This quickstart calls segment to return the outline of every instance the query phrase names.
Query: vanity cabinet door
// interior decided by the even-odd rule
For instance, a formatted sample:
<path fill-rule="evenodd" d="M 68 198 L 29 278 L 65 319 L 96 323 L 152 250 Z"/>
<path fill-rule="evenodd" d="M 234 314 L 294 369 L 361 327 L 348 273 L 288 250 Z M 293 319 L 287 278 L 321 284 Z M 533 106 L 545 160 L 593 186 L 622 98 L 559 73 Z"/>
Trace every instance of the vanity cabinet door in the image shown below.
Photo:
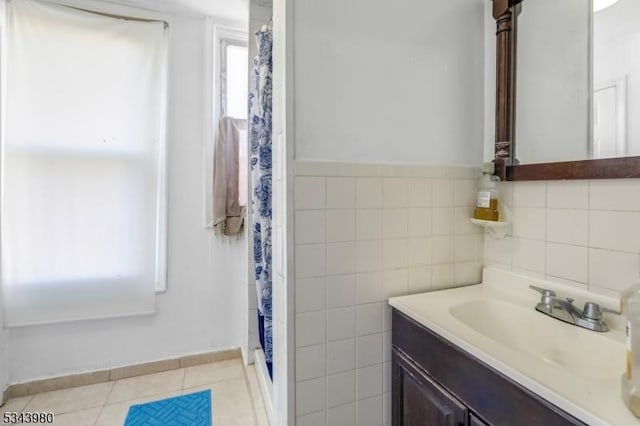
<path fill-rule="evenodd" d="M 436 383 L 399 351 L 394 349 L 392 363 L 393 388 L 392 393 L 392 426 L 468 426 L 469 413 L 467 408 L 448 392 Z"/>

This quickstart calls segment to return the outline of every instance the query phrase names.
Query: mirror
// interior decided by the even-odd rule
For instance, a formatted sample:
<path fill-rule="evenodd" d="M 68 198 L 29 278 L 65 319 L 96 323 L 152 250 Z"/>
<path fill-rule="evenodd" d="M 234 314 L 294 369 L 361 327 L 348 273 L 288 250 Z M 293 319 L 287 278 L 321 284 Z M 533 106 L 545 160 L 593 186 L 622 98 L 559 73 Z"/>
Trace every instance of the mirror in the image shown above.
<path fill-rule="evenodd" d="M 588 0 L 524 0 L 517 18 L 517 74 L 515 112 L 515 158 L 522 164 L 559 161 L 582 160 L 589 158 L 588 140 L 590 71 L 589 73 L 589 23 L 590 17 Z"/>
<path fill-rule="evenodd" d="M 620 0 L 611 6 L 595 12 L 593 19 L 593 146 L 593 158 L 604 158 L 640 155 L 640 127 L 638 121 L 629 119 L 638 116 L 640 110 L 640 2 L 632 0 Z"/>
<path fill-rule="evenodd" d="M 629 141 L 628 135 L 625 140 L 627 156 L 621 157 L 590 159 L 573 159 L 566 161 L 541 162 L 530 164 L 522 164 L 518 159 L 517 141 L 514 137 L 515 113 L 516 69 L 515 64 L 518 50 L 516 36 L 516 28 L 518 24 L 516 17 L 521 10 L 523 0 L 492 0 L 492 15 L 496 22 L 496 95 L 495 124 L 495 174 L 504 180 L 610 179 L 615 178 L 640 178 L 640 155 Z M 576 73 L 568 80 L 560 80 L 559 91 L 552 94 L 551 99 L 542 100 L 549 109 L 560 102 L 559 97 L 565 95 L 565 88 L 570 86 L 575 77 L 584 91 L 584 82 L 580 79 L 581 71 L 575 68 Z M 540 128 L 555 128 L 559 134 L 561 129 L 553 126 L 569 123 L 566 128 L 579 127 L 580 122 L 571 124 L 568 120 L 552 120 L 548 116 L 536 117 L 531 113 L 525 117 Z M 547 145 L 532 149 L 532 152 L 569 150 L 564 146 L 565 142 L 552 131 L 547 141 Z M 551 44 L 541 48 L 554 50 L 554 43 L 562 43 L 582 34 L 579 29 L 577 33 L 570 32 L 552 35 L 548 40 Z M 583 0 L 582 6 L 588 5 L 586 11 L 591 23 L 593 19 L 591 8 L 595 2 L 603 2 L 614 3 L 634 0 Z M 591 124 L 591 93 L 593 86 L 589 77 L 585 96 L 588 100 L 587 105 L 586 122 Z M 627 76 L 623 81 L 627 88 L 627 99 L 626 103 L 627 115 L 630 116 L 629 98 L 628 93 L 635 91 L 636 81 Z M 586 128 L 587 151 L 590 157 L 594 150 L 591 138 L 593 132 L 589 124 Z M 580 0 L 564 0 L 548 6 L 547 12 L 551 15 L 555 13 L 555 6 L 562 7 L 567 3 Z M 625 61 L 631 64 L 633 69 L 637 69 L 636 50 L 629 57 L 625 51 Z M 557 77 L 547 71 L 553 68 L 553 63 L 547 63 L 540 72 L 545 73 L 547 78 L 551 80 Z M 563 111 L 556 111 L 556 117 L 571 116 L 574 111 L 570 106 Z M 544 33 L 551 30 L 542 26 L 537 27 L 538 37 L 544 37 Z M 566 57 L 559 64 L 572 63 L 570 57 L 573 51 L 565 51 Z M 630 46 L 635 50 L 637 37 L 631 37 Z M 626 127 L 627 135 L 630 127 L 627 121 L 626 126 L 619 126 L 615 128 Z M 632 23 L 637 14 L 627 16 Z M 542 137 L 534 135 L 533 140 L 540 141 Z M 584 109 L 584 104 L 575 106 L 576 109 Z M 541 2 L 544 0 L 527 0 L 527 4 L 537 1 Z M 592 73 L 590 65 L 587 69 L 587 74 Z M 562 27 L 562 21 L 554 23 Z"/>
<path fill-rule="evenodd" d="M 521 164 L 640 156 L 640 121 L 628 119 L 640 115 L 640 1 L 634 0 L 576 0 L 525 0 L 517 7 L 521 9 L 517 17 L 517 79 L 515 101 L 515 129 L 514 134 L 515 158 Z"/>

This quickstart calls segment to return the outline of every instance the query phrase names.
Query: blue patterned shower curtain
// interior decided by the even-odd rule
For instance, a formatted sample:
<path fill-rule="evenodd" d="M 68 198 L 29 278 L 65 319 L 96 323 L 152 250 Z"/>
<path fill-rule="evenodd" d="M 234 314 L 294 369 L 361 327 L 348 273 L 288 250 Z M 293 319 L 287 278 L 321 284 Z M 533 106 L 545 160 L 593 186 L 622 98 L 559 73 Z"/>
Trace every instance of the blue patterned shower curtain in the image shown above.
<path fill-rule="evenodd" d="M 260 339 L 270 376 L 272 377 L 273 345 L 272 318 L 272 70 L 272 50 L 273 32 L 270 24 L 255 34 L 259 53 L 253 61 L 249 99 L 249 116 L 250 130 L 252 193 L 254 261 L 256 286 L 258 299 L 258 315 Z"/>

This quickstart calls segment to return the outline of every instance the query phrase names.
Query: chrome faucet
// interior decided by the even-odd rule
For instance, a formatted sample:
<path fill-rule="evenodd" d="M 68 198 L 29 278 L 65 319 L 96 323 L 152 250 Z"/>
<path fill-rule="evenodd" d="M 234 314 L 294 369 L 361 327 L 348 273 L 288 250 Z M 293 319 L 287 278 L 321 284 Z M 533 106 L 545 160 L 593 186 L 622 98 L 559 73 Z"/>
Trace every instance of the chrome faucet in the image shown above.
<path fill-rule="evenodd" d="M 617 311 L 601 307 L 597 304 L 592 302 L 586 302 L 582 311 L 573 305 L 574 299 L 569 297 L 564 299 L 557 297 L 557 294 L 552 290 L 531 285 L 528 287 L 534 290 L 540 292 L 542 296 L 540 301 L 535 308 L 536 310 L 552 317 L 571 324 L 591 330 L 601 332 L 607 332 L 609 329 L 602 316 L 602 312 L 607 312 L 619 314 Z"/>

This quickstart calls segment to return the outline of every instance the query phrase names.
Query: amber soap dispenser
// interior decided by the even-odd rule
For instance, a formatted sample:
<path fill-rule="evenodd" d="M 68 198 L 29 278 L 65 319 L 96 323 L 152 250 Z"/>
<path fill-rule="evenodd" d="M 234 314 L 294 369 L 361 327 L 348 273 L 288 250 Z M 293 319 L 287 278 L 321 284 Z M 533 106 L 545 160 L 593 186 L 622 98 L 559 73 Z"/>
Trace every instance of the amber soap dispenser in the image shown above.
<path fill-rule="evenodd" d="M 635 284 L 630 287 L 621 294 L 621 311 L 625 314 L 626 320 L 627 351 L 626 362 L 626 372 L 622 377 L 622 399 L 627 406 L 636 417 L 640 417 L 640 340 L 639 336 L 640 330 L 640 284 Z"/>
<path fill-rule="evenodd" d="M 474 211 L 474 219 L 496 221 L 499 221 L 498 205 L 498 184 L 500 181 L 499 177 L 493 174 L 495 170 L 493 162 L 483 163 L 482 175 L 478 180 L 477 184 L 476 201 L 476 207 Z"/>

